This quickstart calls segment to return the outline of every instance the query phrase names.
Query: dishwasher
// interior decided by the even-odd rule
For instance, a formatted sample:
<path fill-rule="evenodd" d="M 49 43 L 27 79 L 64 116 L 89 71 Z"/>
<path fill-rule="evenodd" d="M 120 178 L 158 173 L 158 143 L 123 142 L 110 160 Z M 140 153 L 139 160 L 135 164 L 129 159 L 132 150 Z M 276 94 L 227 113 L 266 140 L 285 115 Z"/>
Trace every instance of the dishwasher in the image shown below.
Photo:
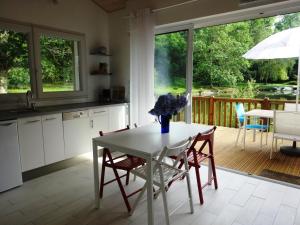
<path fill-rule="evenodd" d="M 88 110 L 82 110 L 84 111 L 64 112 L 63 115 L 63 126 L 64 130 L 65 150 L 65 158 L 71 158 L 78 155 L 92 151 L 92 141 L 90 135 L 90 122 Z"/>
<path fill-rule="evenodd" d="M 22 177 L 21 166 L 19 146 L 18 138 L 17 121 L 15 120 L 10 120 L 8 121 L 0 121 L 0 179 L 0 192 L 2 192 L 15 187 L 22 185 Z"/>

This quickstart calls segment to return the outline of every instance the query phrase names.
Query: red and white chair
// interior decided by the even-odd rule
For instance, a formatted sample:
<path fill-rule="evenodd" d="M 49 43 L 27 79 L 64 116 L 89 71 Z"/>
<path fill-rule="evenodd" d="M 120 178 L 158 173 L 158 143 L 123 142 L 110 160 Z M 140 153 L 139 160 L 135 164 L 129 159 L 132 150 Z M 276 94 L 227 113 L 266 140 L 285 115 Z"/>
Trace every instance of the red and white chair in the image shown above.
<path fill-rule="evenodd" d="M 129 155 L 122 155 L 115 157 L 113 157 L 110 150 L 104 147 L 103 151 L 102 168 L 100 182 L 100 191 L 99 195 L 101 199 L 103 196 L 103 192 L 104 186 L 116 181 L 117 182 L 123 198 L 128 211 L 129 213 L 131 210 L 131 206 L 128 200 L 128 198 L 142 190 L 140 189 L 135 191 L 129 194 L 126 194 L 124 187 L 122 183 L 121 178 L 126 177 L 126 185 L 130 184 L 129 183 L 130 173 L 133 169 L 143 165 L 145 164 L 145 160 L 140 158 Z M 105 172 L 106 168 L 110 168 L 114 171 L 115 178 L 111 180 L 105 182 Z M 104 133 L 101 131 L 99 132 L 100 136 L 108 135 L 113 133 L 120 132 L 130 129 L 128 125 L 127 128 L 115 131 L 114 132 Z M 122 171 L 120 170 L 127 172 L 124 175 L 120 175 L 118 171 Z"/>

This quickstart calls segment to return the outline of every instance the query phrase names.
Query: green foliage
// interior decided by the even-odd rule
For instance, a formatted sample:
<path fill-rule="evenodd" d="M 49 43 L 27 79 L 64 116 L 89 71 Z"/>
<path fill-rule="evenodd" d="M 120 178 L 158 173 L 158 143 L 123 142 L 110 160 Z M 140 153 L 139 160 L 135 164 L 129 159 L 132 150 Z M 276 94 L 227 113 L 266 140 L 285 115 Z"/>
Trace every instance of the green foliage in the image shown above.
<path fill-rule="evenodd" d="M 73 46 L 74 42 L 59 38 L 41 36 L 40 40 L 41 52 L 41 58 L 42 76 L 43 82 L 48 83 L 67 82 L 71 82 L 73 79 L 73 50 Z"/>
<path fill-rule="evenodd" d="M 251 79 L 252 80 L 247 81 L 247 85 L 245 86 L 239 86 L 233 90 L 235 91 L 233 92 L 231 97 L 236 98 L 255 98 L 255 97 L 257 94 L 258 89 L 258 85 L 257 85 L 255 80 Z"/>
<path fill-rule="evenodd" d="M 208 84 L 212 86 L 216 85 L 218 86 L 223 85 L 227 86 L 236 85 L 236 83 L 243 80 L 243 71 L 249 67 L 249 61 L 240 57 L 249 47 L 251 43 L 249 32 L 249 24 L 240 21 L 240 23 L 216 26 L 195 30 L 194 41 L 194 79 L 195 83 Z"/>
<path fill-rule="evenodd" d="M 27 69 L 23 67 L 14 67 L 8 70 L 8 86 L 11 88 L 21 88 L 30 86 L 30 82 L 29 69 Z"/>
<path fill-rule="evenodd" d="M 30 86 L 29 57 L 28 42 L 27 34 L 3 29 L 0 29 L 0 74 L 1 82 L 0 87 L 3 93 L 10 92 L 14 89 L 16 93 L 23 92 Z M 41 60 L 42 77 L 43 85 L 48 84 L 60 84 L 62 87 L 65 82 L 70 86 L 74 79 L 75 58 L 74 54 L 74 50 L 76 42 L 70 40 L 42 35 L 40 38 Z"/>
<path fill-rule="evenodd" d="M 262 82 L 279 82 L 296 79 L 295 74 L 297 74 L 297 65 L 295 59 L 265 60 L 246 60 L 241 56 L 261 41 L 276 32 L 293 27 L 300 26 L 300 13 L 287 14 L 289 15 L 251 20 L 228 24 L 196 29 L 194 33 L 193 78 L 194 85 L 198 88 L 201 86 L 236 86 L 237 83 L 254 80 Z M 187 42 L 186 31 L 160 35 L 156 36 L 155 61 L 155 66 L 156 72 L 155 77 L 157 86 L 164 86 L 175 85 L 175 79 L 184 78 L 186 73 L 186 56 Z"/>
<path fill-rule="evenodd" d="M 298 27 L 300 26 L 300 13 L 291 13 L 293 14 L 288 14 L 283 16 L 276 24 L 275 22 L 275 27 L 276 31 L 280 31 L 291 28 Z"/>
<path fill-rule="evenodd" d="M 186 70 L 185 66 L 186 62 L 185 60 L 187 56 L 187 39 L 186 32 L 177 32 L 175 33 L 157 35 L 155 38 L 155 45 L 156 43 L 155 52 L 155 62 L 156 80 L 162 84 L 167 85 L 172 85 L 176 77 L 181 78 L 185 78 Z"/>

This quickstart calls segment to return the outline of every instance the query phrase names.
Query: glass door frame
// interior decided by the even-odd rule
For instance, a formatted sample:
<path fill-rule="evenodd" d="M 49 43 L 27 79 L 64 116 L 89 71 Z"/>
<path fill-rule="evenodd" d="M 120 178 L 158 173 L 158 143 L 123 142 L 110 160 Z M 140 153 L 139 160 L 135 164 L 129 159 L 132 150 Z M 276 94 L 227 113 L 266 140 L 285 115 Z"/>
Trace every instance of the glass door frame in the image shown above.
<path fill-rule="evenodd" d="M 194 24 L 187 24 L 183 25 L 177 26 L 159 27 L 155 28 L 155 35 L 159 35 L 160 34 L 177 32 L 182 31 L 187 31 L 187 48 L 186 69 L 186 91 L 188 95 L 188 104 L 185 108 L 185 122 L 188 123 L 192 123 L 192 97 L 193 77 L 193 40 L 194 34 L 193 36 L 194 30 Z"/>

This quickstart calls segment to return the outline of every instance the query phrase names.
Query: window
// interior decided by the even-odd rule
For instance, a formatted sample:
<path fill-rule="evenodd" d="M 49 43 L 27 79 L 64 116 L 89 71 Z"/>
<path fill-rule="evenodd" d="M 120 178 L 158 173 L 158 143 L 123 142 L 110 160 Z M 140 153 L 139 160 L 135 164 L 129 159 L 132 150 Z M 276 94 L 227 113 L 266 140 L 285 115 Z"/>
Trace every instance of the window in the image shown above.
<path fill-rule="evenodd" d="M 7 94 L 20 93 L 25 93 L 29 90 L 31 90 L 31 82 L 29 58 L 29 34 L 24 30 L 18 28 L 14 29 L 6 25 L 1 25 L 0 32 L 0 90 L 1 95 Z"/>
<path fill-rule="evenodd" d="M 5 99 L 12 98 L 17 99 L 16 96 L 23 94 L 30 90 L 33 92 L 38 99 L 57 97 L 83 97 L 86 93 L 86 83 L 83 76 L 85 69 L 84 59 L 85 45 L 84 35 L 71 33 L 38 27 L 39 26 L 29 26 L 0 22 L 0 98 Z"/>
<path fill-rule="evenodd" d="M 79 66 L 78 41 L 67 40 L 62 38 L 50 37 L 43 35 L 40 38 L 41 69 L 42 73 L 42 84 L 43 92 L 50 92 L 73 91 L 79 91 L 80 87 L 78 83 L 79 73 Z"/>

